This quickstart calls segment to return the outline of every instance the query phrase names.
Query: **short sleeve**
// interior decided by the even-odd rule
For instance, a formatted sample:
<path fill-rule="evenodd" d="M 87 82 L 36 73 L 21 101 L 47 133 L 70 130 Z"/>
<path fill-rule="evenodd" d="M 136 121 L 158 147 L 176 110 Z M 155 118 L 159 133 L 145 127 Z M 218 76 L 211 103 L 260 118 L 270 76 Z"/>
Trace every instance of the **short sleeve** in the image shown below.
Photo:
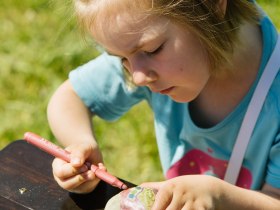
<path fill-rule="evenodd" d="M 71 83 L 76 93 L 90 110 L 101 118 L 111 121 L 117 119 L 130 109 L 132 106 L 141 101 L 149 98 L 150 92 L 146 87 L 141 87 L 129 88 L 125 80 L 120 59 L 114 56 L 110 56 L 106 53 L 103 53 L 102 55 L 70 72 L 69 77 Z"/>

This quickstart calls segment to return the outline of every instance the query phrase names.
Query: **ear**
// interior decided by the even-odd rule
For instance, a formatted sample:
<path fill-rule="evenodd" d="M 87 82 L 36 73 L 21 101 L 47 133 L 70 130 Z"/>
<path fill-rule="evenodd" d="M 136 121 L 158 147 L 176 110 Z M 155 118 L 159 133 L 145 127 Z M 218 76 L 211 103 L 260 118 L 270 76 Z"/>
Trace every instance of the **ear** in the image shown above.
<path fill-rule="evenodd" d="M 225 15 L 226 13 L 227 5 L 228 1 L 226 0 L 219 0 L 218 2 L 218 6 L 221 12 Z"/>

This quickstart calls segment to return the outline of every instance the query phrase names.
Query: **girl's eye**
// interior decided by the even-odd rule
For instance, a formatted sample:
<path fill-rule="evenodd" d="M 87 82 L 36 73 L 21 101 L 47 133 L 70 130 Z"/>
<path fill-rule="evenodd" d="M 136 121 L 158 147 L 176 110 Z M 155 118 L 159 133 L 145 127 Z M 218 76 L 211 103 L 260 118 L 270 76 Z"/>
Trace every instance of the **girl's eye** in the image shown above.
<path fill-rule="evenodd" d="M 146 51 L 145 54 L 147 54 L 149 56 L 157 55 L 163 48 L 164 44 L 161 45 L 153 51 L 151 52 Z"/>

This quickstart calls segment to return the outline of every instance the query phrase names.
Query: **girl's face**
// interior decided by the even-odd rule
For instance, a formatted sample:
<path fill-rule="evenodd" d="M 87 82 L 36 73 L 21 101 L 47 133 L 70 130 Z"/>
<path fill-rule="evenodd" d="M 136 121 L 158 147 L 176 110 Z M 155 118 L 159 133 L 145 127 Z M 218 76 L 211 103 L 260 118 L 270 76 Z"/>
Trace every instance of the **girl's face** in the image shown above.
<path fill-rule="evenodd" d="M 139 14 L 135 22 L 136 14 L 122 14 L 116 15 L 113 23 L 105 26 L 102 30 L 93 31 L 95 40 L 104 47 L 111 54 L 119 56 L 122 60 L 123 64 L 130 73 L 135 84 L 139 86 L 147 86 L 151 91 L 170 96 L 174 100 L 180 102 L 189 102 L 193 100 L 202 92 L 208 81 L 210 76 L 210 67 L 206 52 L 202 45 L 196 36 L 187 29 L 162 17 L 153 17 L 145 18 Z"/>

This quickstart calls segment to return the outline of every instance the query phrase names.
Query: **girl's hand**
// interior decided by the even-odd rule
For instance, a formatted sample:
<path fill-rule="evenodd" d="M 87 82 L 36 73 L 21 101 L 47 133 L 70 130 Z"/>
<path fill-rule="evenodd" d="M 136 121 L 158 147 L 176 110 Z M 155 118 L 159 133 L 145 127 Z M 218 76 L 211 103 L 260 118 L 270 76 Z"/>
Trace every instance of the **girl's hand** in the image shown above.
<path fill-rule="evenodd" d="M 220 195 L 221 190 L 219 186 L 221 185 L 222 181 L 214 177 L 209 176 L 205 175 L 187 175 L 178 177 L 165 181 L 161 182 L 145 183 L 140 186 L 153 188 L 158 190 L 154 204 L 152 210 L 189 210 L 193 209 L 200 210 L 218 209 L 218 202 Z"/>
<path fill-rule="evenodd" d="M 98 167 L 101 169 L 106 170 L 106 169 L 102 163 L 102 156 L 98 148 L 93 146 L 90 144 L 83 143 L 85 144 L 79 144 L 71 145 L 65 149 L 71 153 L 71 161 L 72 162 L 68 163 L 58 158 L 55 158 L 52 164 L 54 178 L 59 185 L 64 189 L 71 192 L 80 193 L 88 193 L 92 191 L 96 187 L 100 180 L 96 177 L 94 173 L 90 170 L 88 168 L 85 164 L 85 162 L 94 163 L 94 164 L 98 163 Z"/>

